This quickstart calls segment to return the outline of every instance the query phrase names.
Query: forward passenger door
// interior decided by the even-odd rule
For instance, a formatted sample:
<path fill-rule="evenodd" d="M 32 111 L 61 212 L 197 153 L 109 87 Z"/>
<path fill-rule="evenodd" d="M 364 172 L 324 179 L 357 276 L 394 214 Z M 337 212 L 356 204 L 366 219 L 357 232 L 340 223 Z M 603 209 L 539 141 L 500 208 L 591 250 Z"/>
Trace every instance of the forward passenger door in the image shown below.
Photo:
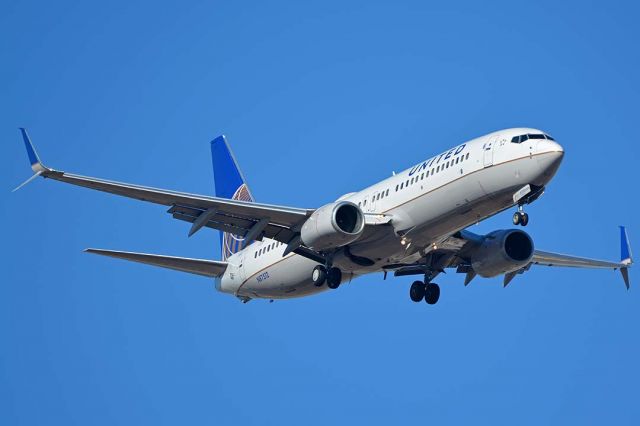
<path fill-rule="evenodd" d="M 498 136 L 492 136 L 483 146 L 483 165 L 485 168 L 493 165 L 493 158 L 495 145 L 496 145 L 498 140 Z"/>

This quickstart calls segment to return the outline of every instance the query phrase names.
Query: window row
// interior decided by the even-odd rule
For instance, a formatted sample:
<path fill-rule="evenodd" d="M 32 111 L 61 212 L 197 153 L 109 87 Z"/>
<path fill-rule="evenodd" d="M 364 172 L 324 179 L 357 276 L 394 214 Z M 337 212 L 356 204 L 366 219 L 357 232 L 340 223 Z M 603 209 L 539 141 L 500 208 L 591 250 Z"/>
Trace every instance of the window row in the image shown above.
<path fill-rule="evenodd" d="M 256 258 L 271 251 L 272 250 L 277 247 L 283 245 L 283 243 L 279 242 L 272 242 L 272 243 L 266 246 L 262 247 L 254 253 L 254 258 Z"/>
<path fill-rule="evenodd" d="M 408 187 L 413 184 L 446 169 L 462 162 L 469 159 L 469 152 L 465 155 L 459 156 L 433 168 L 424 172 L 423 173 L 405 181 L 396 186 L 395 190 L 396 192 L 403 189 Z"/>

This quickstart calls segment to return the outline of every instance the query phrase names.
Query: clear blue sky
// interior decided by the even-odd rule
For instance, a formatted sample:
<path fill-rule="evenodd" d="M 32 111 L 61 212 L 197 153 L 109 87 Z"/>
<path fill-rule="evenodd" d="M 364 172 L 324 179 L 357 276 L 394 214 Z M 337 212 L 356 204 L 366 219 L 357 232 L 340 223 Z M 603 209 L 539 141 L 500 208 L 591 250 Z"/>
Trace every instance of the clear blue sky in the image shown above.
<path fill-rule="evenodd" d="M 618 224 L 628 224 L 632 246 L 639 247 L 638 186 L 639 11 L 635 2 L 405 2 L 175 2 L 20 2 L 4 2 L 0 16 L 0 107 L 2 207 L 2 278 L 0 286 L 0 423 L 33 425 L 194 424 L 461 424 L 640 424 L 639 365 L 640 276 L 631 270 L 632 289 L 627 293 L 617 272 L 534 269 L 503 290 L 500 279 L 477 279 L 467 289 L 454 271 L 439 278 L 443 296 L 434 308 L 408 301 L 410 277 L 383 281 L 380 273 L 308 299 L 243 304 L 216 291 L 205 278 L 83 254 L 82 248 L 97 247 L 209 258 L 219 256 L 217 235 L 208 229 L 187 239 L 188 224 L 172 220 L 162 207 L 41 180 L 13 194 L 8 192 L 31 174 L 17 127 L 26 126 L 47 165 L 76 173 L 205 194 L 214 192 L 208 140 L 226 133 L 258 201 L 315 208 L 466 140 L 504 127 L 529 126 L 545 129 L 566 147 L 564 163 L 545 195 L 529 208 L 531 233 L 538 248 L 618 260 Z M 510 211 L 471 228 L 482 233 L 510 226 Z"/>

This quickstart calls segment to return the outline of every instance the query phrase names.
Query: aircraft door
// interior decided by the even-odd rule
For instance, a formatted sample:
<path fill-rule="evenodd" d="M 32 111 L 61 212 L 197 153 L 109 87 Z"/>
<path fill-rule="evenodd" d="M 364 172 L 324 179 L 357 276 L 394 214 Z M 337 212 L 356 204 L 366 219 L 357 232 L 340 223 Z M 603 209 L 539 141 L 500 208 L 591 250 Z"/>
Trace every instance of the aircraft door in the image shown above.
<path fill-rule="evenodd" d="M 375 192 L 377 193 L 374 193 L 371 199 L 369 200 L 370 202 L 368 205 L 368 212 L 375 212 L 376 199 L 379 195 L 379 192 Z"/>
<path fill-rule="evenodd" d="M 497 144 L 498 136 L 492 136 L 483 146 L 483 166 L 488 167 L 493 165 L 493 158 L 495 145 Z"/>
<path fill-rule="evenodd" d="M 228 267 L 229 274 L 229 279 L 235 284 L 239 286 L 245 279 L 246 273 L 245 268 L 243 264 L 244 258 L 244 251 L 240 251 L 228 259 L 229 264 Z"/>

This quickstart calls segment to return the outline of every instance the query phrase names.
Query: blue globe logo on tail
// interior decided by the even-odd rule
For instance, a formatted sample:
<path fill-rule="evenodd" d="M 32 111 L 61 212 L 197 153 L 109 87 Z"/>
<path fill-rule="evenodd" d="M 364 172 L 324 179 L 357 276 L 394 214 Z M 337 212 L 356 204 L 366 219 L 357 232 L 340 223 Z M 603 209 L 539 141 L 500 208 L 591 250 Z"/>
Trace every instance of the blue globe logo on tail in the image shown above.
<path fill-rule="evenodd" d="M 222 257 L 224 261 L 233 254 L 241 250 L 246 246 L 244 238 L 225 231 L 222 235 Z M 247 185 L 244 182 L 235 192 L 231 198 L 234 200 L 238 200 L 252 202 L 254 201 L 248 189 Z"/>
<path fill-rule="evenodd" d="M 255 201 L 246 182 L 239 168 L 236 160 L 224 136 L 220 136 L 211 141 L 211 147 L 215 186 L 215 195 L 218 197 L 251 202 Z M 226 232 L 220 232 L 220 240 L 222 260 L 226 260 L 233 254 L 243 249 L 246 245 L 243 237 Z"/>

